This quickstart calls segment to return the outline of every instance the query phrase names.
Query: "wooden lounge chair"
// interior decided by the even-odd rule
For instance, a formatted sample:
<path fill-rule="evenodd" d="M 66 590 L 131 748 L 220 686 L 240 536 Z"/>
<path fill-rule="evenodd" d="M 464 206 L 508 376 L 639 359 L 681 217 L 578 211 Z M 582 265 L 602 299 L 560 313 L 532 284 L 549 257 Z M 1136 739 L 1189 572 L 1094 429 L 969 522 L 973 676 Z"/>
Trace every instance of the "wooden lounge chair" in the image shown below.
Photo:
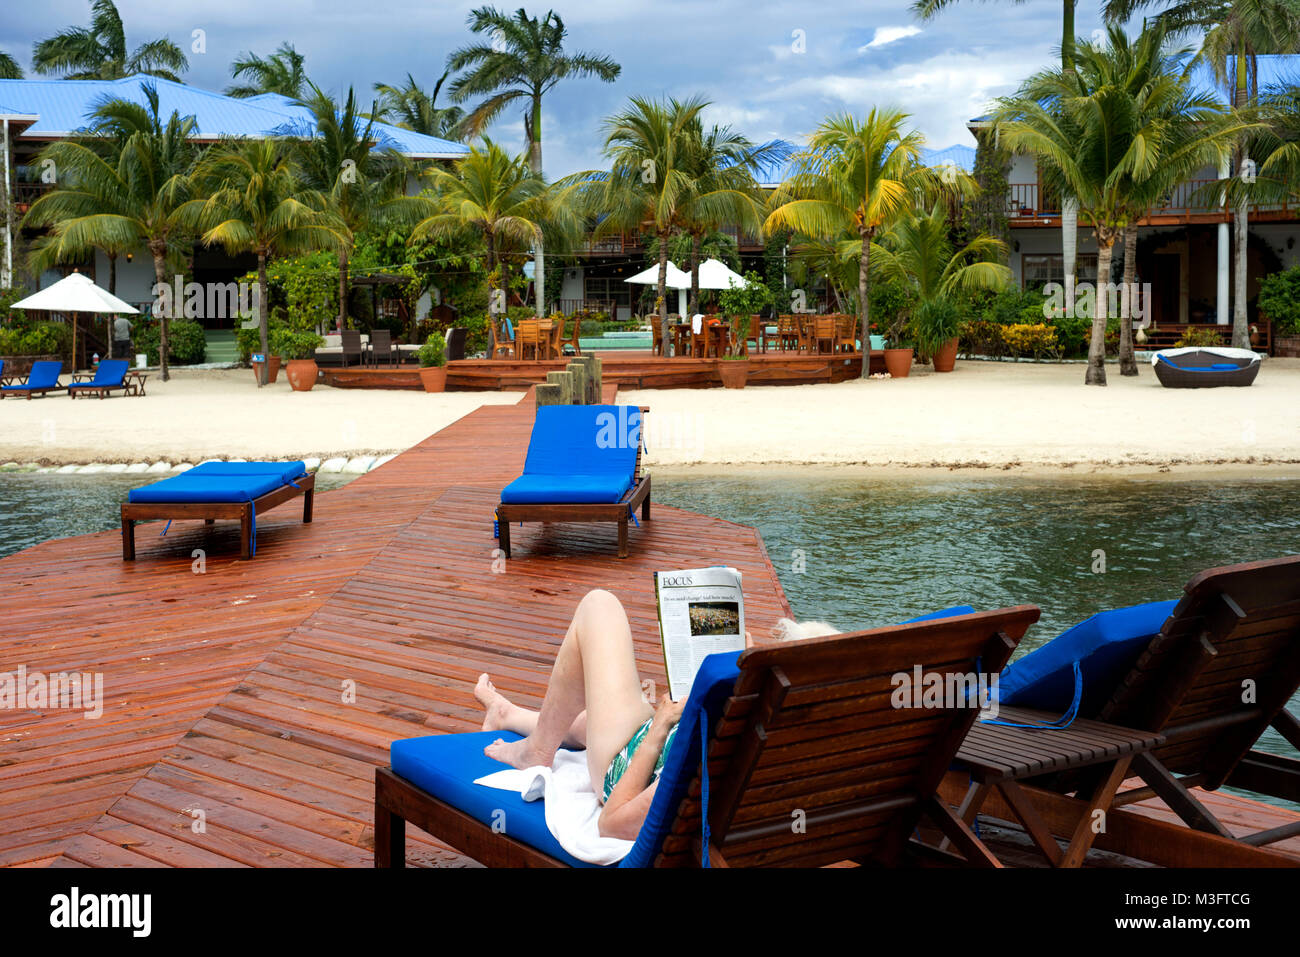
<path fill-rule="evenodd" d="M 178 475 L 131 491 L 128 502 L 121 505 L 123 560 L 131 561 L 135 559 L 134 523 L 141 520 L 160 519 L 203 519 L 209 526 L 219 519 L 239 520 L 241 524 L 241 557 L 248 560 L 256 554 L 256 515 L 299 495 L 304 496 L 303 523 L 312 523 L 315 474 L 308 473 L 302 461 L 292 462 L 216 462 L 204 463 Z"/>
<path fill-rule="evenodd" d="M 622 866 L 804 866 L 817 866 L 849 860 L 887 866 L 903 863 L 910 854 L 939 859 L 940 852 L 911 839 L 922 816 L 932 820 L 971 864 L 994 864 L 986 847 L 934 792 L 977 714 L 975 707 L 917 708 L 892 705 L 896 674 L 912 675 L 915 667 L 942 680 L 1000 669 L 1040 610 L 1033 605 L 927 620 L 851 634 L 759 647 L 740 654 L 710 655 L 697 676 L 641 832 Z M 375 866 L 404 866 L 406 821 L 488 866 L 562 866 L 575 864 L 546 828 L 541 802 L 526 804 L 519 796 L 474 785 L 472 780 L 502 767 L 482 754 L 483 745 L 507 732 L 484 732 L 394 741 L 391 768 L 377 768 L 375 798 Z M 707 737 L 707 775 L 700 759 L 701 737 Z M 707 848 L 701 821 L 708 821 Z M 503 813 L 507 828 L 494 826 Z"/>
<path fill-rule="evenodd" d="M 42 395 L 62 388 L 58 381 L 62 368 L 62 362 L 53 360 L 34 361 L 24 383 L 0 386 L 0 398 L 22 395 L 29 400 L 35 395 Z"/>
<path fill-rule="evenodd" d="M 515 348 L 513 338 L 513 330 L 509 329 L 509 319 L 504 320 L 507 327 L 503 336 L 502 331 L 499 327 L 496 319 L 489 317 L 488 322 L 489 331 L 491 335 L 491 341 L 489 358 L 494 358 L 515 355 Z"/>
<path fill-rule="evenodd" d="M 508 558 L 511 554 L 509 522 L 616 522 L 618 526 L 618 557 L 625 558 L 628 553 L 628 523 L 639 506 L 642 522 L 650 519 L 650 475 L 641 473 L 641 422 L 645 407 L 598 405 L 594 406 L 542 406 L 538 407 L 523 474 L 504 489 L 496 512 L 499 547 Z"/>
<path fill-rule="evenodd" d="M 1237 838 L 1188 789 L 1194 786 L 1213 791 L 1225 784 L 1300 803 L 1300 759 L 1253 750 L 1260 736 L 1269 726 L 1300 751 L 1300 724 L 1285 706 L 1300 686 L 1300 556 L 1205 570 L 1188 581 L 1181 601 L 1158 603 L 1106 614 L 1148 619 L 1144 626 L 1134 625 L 1120 643 L 1100 642 L 1091 647 L 1080 677 L 1077 714 L 1112 725 L 1160 734 L 1164 743 L 1131 759 L 1131 773 L 1142 778 L 1143 786 L 1117 791 L 1109 805 L 1116 809 L 1156 796 L 1196 830 L 1260 847 L 1300 833 L 1300 822 Z M 1101 783 L 1096 773 L 1076 772 L 1048 776 L 1034 783 L 1061 794 L 1095 789 Z M 1039 689 L 1057 683 L 1055 706 L 1067 702 L 1061 686 L 1062 668 L 1040 665 Z M 1014 687 L 1014 671 L 1052 652 L 1052 642 L 1014 664 L 1003 678 L 1003 688 Z M 1002 697 L 1014 704 L 1046 705 L 1049 700 L 1032 700 L 1038 689 L 1032 684 Z M 1168 612 L 1162 626 L 1153 616 Z"/>
<path fill-rule="evenodd" d="M 133 388 L 127 383 L 126 378 L 130 364 L 125 360 L 101 360 L 92 378 L 84 379 L 85 374 L 74 375 L 74 382 L 67 387 L 69 396 L 75 399 L 80 395 L 96 395 L 102 399 L 118 389 L 127 395 Z"/>

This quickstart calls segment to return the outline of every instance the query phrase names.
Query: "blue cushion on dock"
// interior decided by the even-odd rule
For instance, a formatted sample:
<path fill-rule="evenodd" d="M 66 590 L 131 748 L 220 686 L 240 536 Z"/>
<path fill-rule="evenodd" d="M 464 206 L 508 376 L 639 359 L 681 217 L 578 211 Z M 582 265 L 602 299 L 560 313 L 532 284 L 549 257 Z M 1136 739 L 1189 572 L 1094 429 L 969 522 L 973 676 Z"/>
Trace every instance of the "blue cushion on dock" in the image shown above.
<path fill-rule="evenodd" d="M 522 504 L 617 503 L 632 485 L 641 437 L 641 412 L 634 406 L 596 405 L 592 406 L 544 406 L 537 409 L 523 474 L 502 491 L 502 502 Z"/>
<path fill-rule="evenodd" d="M 474 784 L 475 779 L 503 770 L 503 765 L 483 754 L 483 748 L 498 738 L 509 741 L 518 740 L 519 735 L 502 731 L 438 735 L 394 741 L 391 746 L 391 766 L 395 773 L 448 804 L 491 826 L 504 813 L 504 827 L 507 835 L 576 867 L 594 867 L 567 854 L 546 826 L 543 801 L 525 802 L 518 793 Z"/>
<path fill-rule="evenodd" d="M 1098 613 L 1068 630 L 1046 644 L 1007 666 L 999 680 L 999 700 L 1001 704 L 1034 708 L 1064 713 L 1070 707 L 1074 694 L 1074 662 L 1080 662 L 1083 690 L 1078 713 L 1080 717 L 1095 717 L 1108 700 L 1154 635 L 1158 633 L 1178 602 L 1172 600 L 1150 603 Z"/>
<path fill-rule="evenodd" d="M 204 463 L 178 475 L 129 491 L 128 501 L 134 503 L 219 503 L 251 501 L 286 484 L 290 484 L 307 473 L 304 464 L 297 462 L 220 462 Z"/>

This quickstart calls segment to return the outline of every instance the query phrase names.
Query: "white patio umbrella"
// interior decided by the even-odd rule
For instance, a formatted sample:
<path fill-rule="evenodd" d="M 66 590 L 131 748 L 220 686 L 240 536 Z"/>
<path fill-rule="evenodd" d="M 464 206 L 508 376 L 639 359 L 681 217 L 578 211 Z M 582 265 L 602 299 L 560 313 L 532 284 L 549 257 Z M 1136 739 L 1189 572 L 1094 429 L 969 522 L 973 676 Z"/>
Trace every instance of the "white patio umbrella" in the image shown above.
<path fill-rule="evenodd" d="M 743 287 L 748 284 L 744 277 L 732 270 L 723 263 L 715 259 L 708 259 L 699 265 L 698 270 L 699 289 L 727 289 L 733 287 Z M 689 273 L 687 276 L 689 286 Z"/>
<path fill-rule="evenodd" d="M 76 337 L 77 325 L 75 315 L 81 313 L 108 314 L 126 313 L 137 314 L 137 309 L 97 285 L 87 275 L 74 272 L 57 282 L 12 305 L 16 309 L 70 313 L 74 314 L 72 351 L 74 367 L 76 363 Z"/>
<path fill-rule="evenodd" d="M 687 305 L 686 294 L 691 284 L 690 274 L 678 269 L 671 260 L 667 262 L 666 288 L 678 289 L 678 314 L 685 318 Z M 658 285 L 659 265 L 655 265 L 625 280 L 625 282 L 646 285 Z"/>

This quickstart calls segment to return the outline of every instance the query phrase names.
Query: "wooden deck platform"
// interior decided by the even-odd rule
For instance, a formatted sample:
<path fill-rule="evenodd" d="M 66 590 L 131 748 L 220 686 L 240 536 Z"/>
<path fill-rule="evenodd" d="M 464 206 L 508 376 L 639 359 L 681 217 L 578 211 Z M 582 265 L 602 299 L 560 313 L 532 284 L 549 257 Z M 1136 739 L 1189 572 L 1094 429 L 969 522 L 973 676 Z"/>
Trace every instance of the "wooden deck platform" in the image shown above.
<path fill-rule="evenodd" d="M 318 495 L 313 524 L 273 512 L 258 523 L 259 553 L 251 562 L 238 560 L 238 527 L 179 522 L 161 539 L 159 523 L 139 527 L 137 562 L 123 563 L 117 531 L 49 542 L 0 560 L 0 670 L 102 672 L 105 710 L 97 721 L 70 710 L 0 710 L 0 864 L 29 866 L 370 865 L 373 769 L 388 762 L 388 743 L 397 738 L 476 729 L 482 716 L 470 690 L 476 675 L 488 670 L 502 689 L 525 702 L 539 703 L 561 633 L 578 599 L 593 586 L 614 589 L 630 610 L 643 675 L 664 682 L 651 593 L 651 571 L 726 561 L 744 571 L 751 630 L 761 634 L 790 610 L 758 533 L 749 528 L 656 504 L 653 521 L 631 532 L 631 558 L 619 562 L 612 528 L 526 525 L 514 532 L 515 558 L 494 562 L 490 516 L 501 486 L 520 470 L 532 417 L 528 400 L 516 406 L 485 406 L 344 488 Z M 1214 794 L 1216 812 L 1257 829 L 1296 818 L 1286 810 Z M 407 838 L 410 862 L 456 866 L 467 862 L 421 833 Z M 195 548 L 206 549 L 206 572 L 193 571 Z M 1300 857 L 1300 838 L 1277 845 Z"/>
<path fill-rule="evenodd" d="M 721 360 L 686 357 L 662 358 L 643 351 L 612 350 L 596 352 L 602 358 L 604 383 L 631 389 L 722 387 L 717 369 Z M 862 353 L 824 354 L 770 352 L 750 356 L 748 383 L 756 385 L 791 385 L 844 381 L 861 375 Z M 568 359 L 547 360 L 465 359 L 448 363 L 447 389 L 453 391 L 478 390 L 522 390 L 546 380 L 546 372 L 565 369 Z M 417 366 L 367 368 L 361 367 L 321 369 L 326 384 L 340 388 L 421 389 Z M 882 351 L 870 353 L 871 372 L 885 371 Z"/>

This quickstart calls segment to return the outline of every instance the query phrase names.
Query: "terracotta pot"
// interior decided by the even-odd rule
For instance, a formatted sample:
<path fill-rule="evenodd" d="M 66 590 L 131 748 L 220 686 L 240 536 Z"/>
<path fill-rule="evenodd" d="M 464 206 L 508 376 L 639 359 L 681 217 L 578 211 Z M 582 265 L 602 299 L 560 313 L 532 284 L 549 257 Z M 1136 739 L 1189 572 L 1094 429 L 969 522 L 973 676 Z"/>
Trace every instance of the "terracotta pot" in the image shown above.
<path fill-rule="evenodd" d="M 908 376 L 913 359 L 913 350 L 909 348 L 884 349 L 884 357 L 887 371 L 892 378 L 902 378 Z"/>
<path fill-rule="evenodd" d="M 288 361 L 286 368 L 287 377 L 291 388 L 295 391 L 310 391 L 316 383 L 318 374 L 318 365 L 313 359 L 298 359 Z"/>
<path fill-rule="evenodd" d="M 727 359 L 718 361 L 718 373 L 724 387 L 734 389 L 744 388 L 747 379 L 749 362 L 747 359 Z"/>
<path fill-rule="evenodd" d="M 282 357 L 278 355 L 269 356 L 268 383 L 272 383 L 276 382 L 282 363 Z M 253 362 L 252 367 L 255 377 L 255 381 L 260 382 L 260 366 L 263 364 L 259 362 Z"/>
<path fill-rule="evenodd" d="M 431 393 L 445 392 L 447 371 L 446 366 L 431 366 L 419 368 L 419 375 L 425 391 Z"/>
<path fill-rule="evenodd" d="M 935 372 L 947 373 L 953 371 L 959 347 L 959 339 L 954 337 L 937 350 L 932 357 L 932 361 Z"/>

